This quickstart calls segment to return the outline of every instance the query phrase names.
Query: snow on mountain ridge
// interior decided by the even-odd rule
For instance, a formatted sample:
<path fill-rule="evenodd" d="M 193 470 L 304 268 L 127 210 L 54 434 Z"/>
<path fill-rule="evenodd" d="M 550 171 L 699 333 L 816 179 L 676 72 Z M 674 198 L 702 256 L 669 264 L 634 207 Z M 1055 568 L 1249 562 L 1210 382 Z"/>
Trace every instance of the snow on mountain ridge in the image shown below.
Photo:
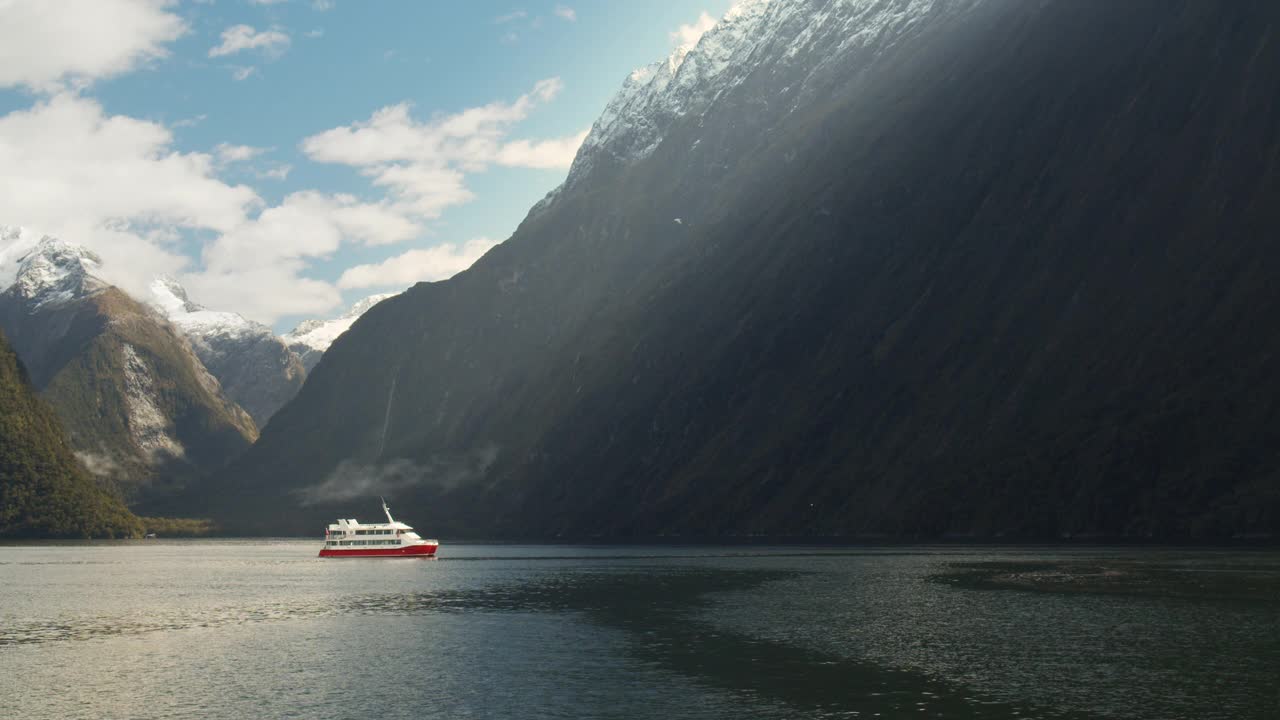
<path fill-rule="evenodd" d="M 149 285 L 149 304 L 167 317 L 189 342 L 200 361 L 218 380 L 227 394 L 250 414 L 259 426 L 264 426 L 273 414 L 296 393 L 306 375 L 302 361 L 269 327 L 232 312 L 210 310 L 192 301 L 181 284 L 172 277 L 160 276 Z"/>
<path fill-rule="evenodd" d="M 645 158 L 657 147 L 671 122 L 688 111 L 692 100 L 689 94 L 697 86 L 712 83 L 742 54 L 742 47 L 755 33 L 772 0 L 745 0 L 731 8 L 721 20 L 703 34 L 694 46 L 678 46 L 665 58 L 630 73 L 617 94 L 608 104 L 589 132 L 571 168 L 565 185 L 570 186 L 595 166 L 601 154 L 629 163 Z M 697 66 L 693 73 L 685 68 Z"/>
<path fill-rule="evenodd" d="M 265 325 L 245 318 L 237 313 L 209 310 L 189 299 L 185 290 L 176 280 L 168 276 L 161 276 L 151 282 L 149 304 L 159 310 L 188 336 L 196 335 L 206 337 L 213 335 L 222 335 L 231 337 L 249 335 L 274 337 L 274 333 Z"/>
<path fill-rule="evenodd" d="M 549 193 L 535 209 L 545 208 L 597 167 L 611 164 L 630 165 L 654 153 L 676 121 L 690 115 L 701 117 L 723 96 L 758 71 L 773 74 L 800 68 L 800 81 L 775 90 L 777 96 L 761 96 L 760 103 L 783 103 L 793 109 L 802 105 L 801 93 L 820 92 L 821 83 L 813 83 L 831 71 L 848 72 L 850 55 L 867 51 L 867 60 L 853 65 L 861 68 L 924 25 L 921 21 L 939 14 L 961 14 L 985 0 L 744 0 L 736 4 L 691 47 L 678 47 L 666 58 L 632 72 L 598 118 L 583 143 L 563 185 Z"/>
<path fill-rule="evenodd" d="M 313 350 L 324 351 L 361 316 L 379 302 L 394 296 L 394 293 L 371 295 L 355 303 L 345 312 L 335 318 L 327 320 L 314 319 L 303 321 L 293 330 L 281 337 L 289 345 L 299 344 Z"/>
<path fill-rule="evenodd" d="M 169 315 L 173 313 L 194 312 L 204 308 L 190 301 L 185 289 L 176 279 L 168 275 L 161 275 L 154 279 L 150 286 L 152 305 L 156 306 Z"/>
<path fill-rule="evenodd" d="M 81 246 L 65 242 L 51 236 L 44 236 L 33 247 L 18 258 L 14 279 L 9 289 L 35 309 L 69 302 L 105 289 L 108 285 L 95 274 L 101 267 L 102 261 L 98 255 Z M 24 231 L 9 229 L 4 240 L 20 241 Z"/>
<path fill-rule="evenodd" d="M 306 320 L 289 332 L 280 337 L 302 360 L 308 372 L 315 366 L 334 341 L 351 327 L 357 319 L 379 302 L 394 296 L 394 293 L 372 295 L 359 301 L 338 317 L 327 320 Z"/>

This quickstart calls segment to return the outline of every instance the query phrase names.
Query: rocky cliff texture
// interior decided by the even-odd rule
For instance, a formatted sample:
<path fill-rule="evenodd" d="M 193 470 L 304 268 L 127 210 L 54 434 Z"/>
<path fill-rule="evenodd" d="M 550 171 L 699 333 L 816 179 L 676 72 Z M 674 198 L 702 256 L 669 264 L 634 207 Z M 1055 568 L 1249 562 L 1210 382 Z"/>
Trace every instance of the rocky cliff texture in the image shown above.
<path fill-rule="evenodd" d="M 238 488 L 236 502 L 210 506 L 243 529 L 267 531 L 284 506 L 303 528 L 344 513 L 355 497 L 390 494 L 443 535 L 615 536 L 764 534 L 929 537 L 1232 537 L 1280 530 L 1280 387 L 1270 363 L 1280 350 L 1269 328 L 1280 314 L 1277 195 L 1280 191 L 1280 47 L 1271 38 L 1280 14 L 1273 4 L 1088 0 L 933 2 L 926 0 L 777 0 L 744 3 L 689 51 L 632 75 L 587 139 L 565 184 L 538 205 L 510 239 L 450 281 L 420 285 L 373 308 L 327 351 L 326 360 L 225 480 Z"/>

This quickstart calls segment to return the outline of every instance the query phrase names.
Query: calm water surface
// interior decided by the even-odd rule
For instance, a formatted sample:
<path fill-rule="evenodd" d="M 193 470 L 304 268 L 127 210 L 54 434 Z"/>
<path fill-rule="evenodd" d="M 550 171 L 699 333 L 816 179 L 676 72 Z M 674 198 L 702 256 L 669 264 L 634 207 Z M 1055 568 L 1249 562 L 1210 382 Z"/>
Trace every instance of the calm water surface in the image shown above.
<path fill-rule="evenodd" d="M 1280 555 L 1264 552 L 934 548 L 892 549 L 608 547 L 444 545 L 439 560 L 320 560 L 315 541 L 150 541 L 0 546 L 0 716 L 17 718 L 554 718 L 1280 718 L 1280 598 L 1269 591 L 1280 577 Z M 975 569 L 1059 564 L 1102 566 L 1098 578 L 1138 573 L 1143 583 L 1115 588 L 1076 583 L 1034 587 L 963 581 Z"/>

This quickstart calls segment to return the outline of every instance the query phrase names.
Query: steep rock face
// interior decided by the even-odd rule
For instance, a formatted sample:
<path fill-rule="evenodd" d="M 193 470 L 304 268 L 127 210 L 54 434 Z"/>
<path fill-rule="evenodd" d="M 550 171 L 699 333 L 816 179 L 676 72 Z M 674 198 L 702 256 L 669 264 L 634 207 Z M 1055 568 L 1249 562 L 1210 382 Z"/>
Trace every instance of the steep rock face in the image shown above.
<path fill-rule="evenodd" d="M 0 295 L 0 325 L 30 373 L 33 386 L 57 412 L 80 458 L 106 485 L 115 487 L 132 502 L 168 494 L 203 472 L 220 466 L 256 439 L 256 428 L 250 416 L 224 396 L 218 382 L 208 373 L 188 345 L 159 314 L 92 275 L 99 262 L 92 252 L 48 237 L 20 259 L 14 284 Z"/>
<path fill-rule="evenodd" d="M 136 537 L 142 534 L 142 524 L 124 506 L 120 499 L 99 487 L 77 462 L 55 415 L 31 390 L 24 368 L 0 332 L 0 537 Z"/>
<path fill-rule="evenodd" d="M 1280 155 L 1280 47 L 1269 40 L 1279 11 L 1264 3 L 1050 1 L 1045 3 L 777 0 L 751 3 L 686 54 L 659 84 L 636 75 L 597 125 L 564 186 L 537 206 L 512 238 L 449 282 L 419 285 L 371 310 L 333 345 L 307 385 L 227 478 L 266 507 L 292 506 L 300 523 L 316 523 L 369 494 L 392 493 L 442 533 L 565 535 L 865 534 L 1042 537 L 1086 534 L 1176 537 L 1274 533 L 1280 526 L 1280 385 L 1267 367 L 1280 348 L 1266 332 L 1280 310 L 1280 256 L 1269 241 L 1279 227 Z M 217 511 L 246 528 L 268 528 L 241 500 Z"/>
<path fill-rule="evenodd" d="M 272 415 L 295 395 L 304 382 L 306 371 L 300 358 L 266 326 L 246 319 L 236 313 L 209 310 L 191 301 L 183 287 L 174 279 L 162 276 L 151 284 L 149 302 L 160 311 L 182 332 L 205 367 L 218 381 L 227 396 L 250 414 L 257 426 L 265 426 Z"/>
<path fill-rule="evenodd" d="M 361 300 L 337 317 L 329 320 L 313 319 L 302 322 L 292 331 L 282 336 L 281 340 L 301 358 L 307 373 L 316 366 L 325 352 L 339 336 L 346 332 L 357 319 L 380 302 L 394 296 L 394 294 L 377 294 Z"/>
<path fill-rule="evenodd" d="M 692 157 L 684 173 L 701 167 L 705 172 L 685 180 L 715 180 L 744 159 L 742 151 L 767 144 L 769 134 L 787 116 L 813 108 L 831 89 L 852 79 L 847 76 L 873 72 L 903 44 L 913 42 L 919 34 L 972 12 L 980 0 L 842 0 L 814 2 L 787 0 L 742 0 L 693 46 L 676 48 L 669 57 L 633 72 L 593 125 L 563 185 L 553 195 L 573 189 L 588 176 L 599 182 L 602 173 L 632 166 L 653 154 L 681 124 L 702 127 L 687 148 Z"/>

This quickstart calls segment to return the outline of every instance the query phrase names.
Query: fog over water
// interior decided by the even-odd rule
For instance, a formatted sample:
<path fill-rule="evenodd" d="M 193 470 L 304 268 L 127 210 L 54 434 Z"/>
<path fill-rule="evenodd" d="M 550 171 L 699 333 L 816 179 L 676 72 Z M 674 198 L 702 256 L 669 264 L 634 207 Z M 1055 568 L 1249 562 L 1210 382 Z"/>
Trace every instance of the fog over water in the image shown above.
<path fill-rule="evenodd" d="M 315 541 L 168 541 L 0 546 L 0 692 L 8 718 L 306 717 L 773 718 L 814 717 L 1083 718 L 1273 718 L 1280 704 L 1274 681 L 1280 665 L 1280 600 L 1271 592 L 1280 576 L 1280 556 L 1273 552 L 1092 549 L 697 547 L 621 547 L 444 545 L 439 560 L 319 560 Z"/>

